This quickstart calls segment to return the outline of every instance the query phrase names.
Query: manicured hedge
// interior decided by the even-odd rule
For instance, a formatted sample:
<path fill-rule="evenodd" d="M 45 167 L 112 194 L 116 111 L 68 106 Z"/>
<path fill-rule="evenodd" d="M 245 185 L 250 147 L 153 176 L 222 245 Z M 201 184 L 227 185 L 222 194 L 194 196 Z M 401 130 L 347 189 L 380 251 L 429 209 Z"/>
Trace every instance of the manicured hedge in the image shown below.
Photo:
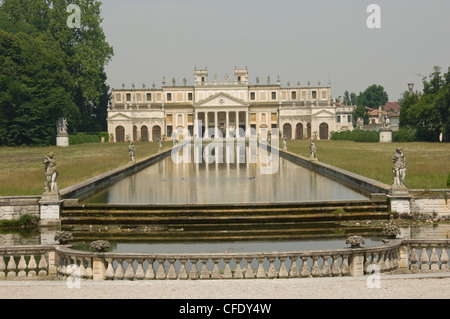
<path fill-rule="evenodd" d="M 89 135 L 82 133 L 80 133 L 76 135 L 71 135 L 69 138 L 69 144 L 71 145 L 75 145 L 91 143 L 99 143 L 101 142 L 101 138 L 97 135 Z"/>
<path fill-rule="evenodd" d="M 401 128 L 399 131 L 393 132 L 393 142 L 413 142 L 417 141 L 417 130 L 413 128 Z"/>
<path fill-rule="evenodd" d="M 358 142 L 379 142 L 379 133 L 374 131 L 370 131 L 354 130 L 355 131 L 334 132 L 332 135 L 332 140 L 348 140 Z"/>

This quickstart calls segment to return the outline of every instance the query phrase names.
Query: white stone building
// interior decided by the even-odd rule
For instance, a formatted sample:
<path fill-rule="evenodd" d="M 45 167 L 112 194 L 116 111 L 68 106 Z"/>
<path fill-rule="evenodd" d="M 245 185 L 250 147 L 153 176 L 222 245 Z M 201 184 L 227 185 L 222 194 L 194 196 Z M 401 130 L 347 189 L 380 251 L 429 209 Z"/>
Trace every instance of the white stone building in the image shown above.
<path fill-rule="evenodd" d="M 338 130 L 336 108 L 331 96 L 331 85 L 323 86 L 319 83 L 314 87 L 309 81 L 307 86 L 292 86 L 289 82 L 287 87 L 282 87 L 279 80 L 274 85 L 268 77 L 263 85 L 257 77 L 255 84 L 249 84 L 248 70 L 235 68 L 232 80 L 226 74 L 224 81 L 218 80 L 216 74 L 211 81 L 207 69 L 195 69 L 195 86 L 187 86 L 185 79 L 179 86 L 174 79 L 168 86 L 164 78 L 162 88 L 137 88 L 133 85 L 130 90 L 124 87 L 112 91 L 112 102 L 108 114 L 108 131 L 113 142 L 138 141 L 157 141 L 163 134 L 170 139 L 173 135 L 179 139 L 181 135 L 200 136 L 219 135 L 219 131 L 207 131 L 215 128 L 221 132 L 223 137 L 238 135 L 240 128 L 247 136 L 256 135 L 265 140 L 272 128 L 278 128 L 286 139 L 296 139 L 311 138 L 315 132 L 319 139 L 328 139 L 331 132 Z M 201 125 L 195 126 L 196 121 L 201 121 Z"/>

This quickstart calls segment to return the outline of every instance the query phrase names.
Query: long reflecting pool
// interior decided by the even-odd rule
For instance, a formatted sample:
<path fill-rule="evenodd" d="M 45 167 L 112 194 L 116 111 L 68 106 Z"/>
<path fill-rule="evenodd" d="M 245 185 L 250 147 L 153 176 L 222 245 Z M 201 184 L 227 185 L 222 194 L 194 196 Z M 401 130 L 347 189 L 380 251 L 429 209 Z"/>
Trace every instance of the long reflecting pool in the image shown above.
<path fill-rule="evenodd" d="M 224 143 L 214 147 L 210 144 L 205 147 L 189 145 L 177 153 L 137 173 L 123 179 L 87 198 L 82 202 L 93 204 L 135 204 L 139 205 L 152 204 L 214 204 L 247 203 L 275 203 L 321 201 L 354 200 L 367 200 L 366 196 L 355 191 L 338 182 L 311 171 L 268 152 L 262 147 L 247 147 L 243 145 L 224 146 Z"/>

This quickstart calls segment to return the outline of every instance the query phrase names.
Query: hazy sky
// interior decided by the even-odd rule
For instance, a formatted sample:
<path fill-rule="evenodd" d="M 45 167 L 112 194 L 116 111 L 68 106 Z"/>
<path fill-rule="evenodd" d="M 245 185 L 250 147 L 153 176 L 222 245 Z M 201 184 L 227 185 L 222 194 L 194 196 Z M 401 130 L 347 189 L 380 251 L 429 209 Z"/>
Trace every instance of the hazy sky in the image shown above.
<path fill-rule="evenodd" d="M 441 66 L 445 73 L 450 65 L 450 0 L 374 0 L 370 1 L 354 0 L 341 1 L 333 0 L 304 1 L 296 0 L 233 0 L 229 1 L 195 0 L 146 1 L 142 0 L 103 0 L 103 26 L 108 42 L 114 47 L 115 55 L 106 69 L 111 88 L 120 88 L 123 82 L 129 88 L 133 82 L 140 88 L 144 82 L 149 88 L 154 82 L 159 89 L 164 75 L 169 84 L 174 77 L 180 85 L 184 76 L 192 86 L 194 69 L 208 67 L 210 80 L 216 73 L 221 80 L 227 72 L 232 77 L 235 67 L 242 68 L 248 67 L 250 84 L 255 84 L 257 75 L 263 84 L 269 74 L 273 84 L 279 74 L 283 86 L 287 86 L 288 81 L 295 85 L 299 80 L 304 86 L 309 81 L 315 84 L 320 81 L 324 84 L 331 80 L 333 97 L 343 95 L 346 89 L 357 94 L 373 84 L 384 85 L 391 101 L 397 101 L 403 91 L 407 90 L 407 83 L 414 82 L 416 90 L 423 90 L 422 77 L 431 74 L 434 65 Z M 366 22 L 371 13 L 367 13 L 367 7 L 371 4 L 378 4 L 381 9 L 381 29 L 369 29 Z"/>

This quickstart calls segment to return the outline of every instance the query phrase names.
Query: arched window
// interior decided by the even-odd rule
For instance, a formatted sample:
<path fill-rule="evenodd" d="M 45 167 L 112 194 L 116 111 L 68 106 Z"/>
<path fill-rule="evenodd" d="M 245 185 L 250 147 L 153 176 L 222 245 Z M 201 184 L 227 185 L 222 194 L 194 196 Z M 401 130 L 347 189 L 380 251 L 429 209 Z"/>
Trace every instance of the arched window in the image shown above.
<path fill-rule="evenodd" d="M 155 142 L 159 140 L 161 136 L 161 127 L 159 126 L 154 126 L 152 130 L 153 141 Z"/>
<path fill-rule="evenodd" d="M 320 133 L 319 133 L 321 141 L 322 140 L 327 140 L 329 137 L 329 127 L 327 123 L 321 123 L 319 129 L 320 129 Z"/>
<path fill-rule="evenodd" d="M 291 140 L 292 138 L 292 128 L 291 124 L 288 123 L 283 126 L 283 137 L 287 139 L 287 140 Z"/>
<path fill-rule="evenodd" d="M 296 139 L 299 140 L 303 139 L 303 125 L 300 123 L 298 123 L 296 127 Z"/>
<path fill-rule="evenodd" d="M 144 142 L 148 142 L 149 140 L 148 127 L 144 125 L 143 127 L 142 125 L 141 132 L 141 140 Z"/>

